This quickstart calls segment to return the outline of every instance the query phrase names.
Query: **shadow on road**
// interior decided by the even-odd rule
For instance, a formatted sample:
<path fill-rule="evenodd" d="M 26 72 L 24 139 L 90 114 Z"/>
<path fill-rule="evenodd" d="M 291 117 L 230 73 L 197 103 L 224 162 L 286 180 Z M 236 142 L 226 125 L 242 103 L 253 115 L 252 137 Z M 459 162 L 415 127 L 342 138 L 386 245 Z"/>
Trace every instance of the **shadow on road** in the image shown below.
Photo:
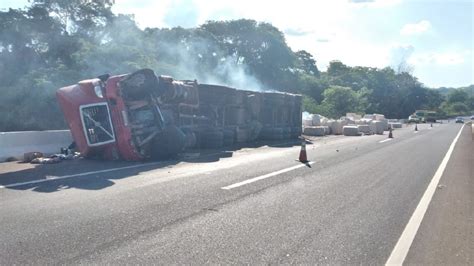
<path fill-rule="evenodd" d="M 56 164 L 34 164 L 13 162 L 0 164 L 0 185 L 8 189 L 17 190 L 31 190 L 37 192 L 49 193 L 71 188 L 90 190 L 100 190 L 111 186 L 115 184 L 114 180 L 118 180 L 156 169 L 162 169 L 169 168 L 181 162 L 200 163 L 206 163 L 219 161 L 220 159 L 232 157 L 234 152 L 246 148 L 256 148 L 264 146 L 286 148 L 301 144 L 299 140 L 285 140 L 283 141 L 261 141 L 226 147 L 216 150 L 189 150 L 174 159 L 163 161 L 130 162 L 120 161 L 107 161 L 83 159 L 78 159 L 71 161 L 66 161 Z M 31 182 L 66 176 L 72 177 L 45 182 L 31 183 Z M 10 184 L 27 183 L 23 185 L 13 186 L 9 187 Z M 76 176 L 81 178 L 73 178 Z M 83 181 L 87 178 L 87 182 Z M 118 168 L 117 170 L 110 170 Z"/>

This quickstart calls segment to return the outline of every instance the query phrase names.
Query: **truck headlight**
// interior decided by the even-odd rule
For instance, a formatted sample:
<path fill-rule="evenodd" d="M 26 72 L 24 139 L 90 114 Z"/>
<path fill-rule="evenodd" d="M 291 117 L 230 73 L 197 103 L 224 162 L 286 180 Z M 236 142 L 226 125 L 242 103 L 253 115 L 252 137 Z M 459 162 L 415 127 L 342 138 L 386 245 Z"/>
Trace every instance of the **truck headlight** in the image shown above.
<path fill-rule="evenodd" d="M 97 84 L 97 85 L 94 86 L 94 90 L 97 97 L 102 98 L 104 98 L 101 86 Z"/>

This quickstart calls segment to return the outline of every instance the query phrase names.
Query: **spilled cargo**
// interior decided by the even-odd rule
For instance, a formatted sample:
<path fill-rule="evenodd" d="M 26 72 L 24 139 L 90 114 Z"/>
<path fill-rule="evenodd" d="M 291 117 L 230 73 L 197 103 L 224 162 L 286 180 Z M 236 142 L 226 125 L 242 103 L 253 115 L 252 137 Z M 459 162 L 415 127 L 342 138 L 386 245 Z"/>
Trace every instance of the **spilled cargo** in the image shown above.
<path fill-rule="evenodd" d="M 273 140 L 296 138 L 301 135 L 301 96 L 286 93 L 272 92 L 257 92 L 207 84 L 200 84 L 195 80 L 178 80 L 165 76 L 157 76 L 151 69 L 143 69 L 130 74 L 113 76 L 103 75 L 97 78 L 82 81 L 75 85 L 62 88 L 57 91 L 57 97 L 70 129 L 77 148 L 83 156 L 114 160 L 120 159 L 133 161 L 137 160 L 171 158 L 187 149 L 216 149 L 236 143 L 244 143 L 254 141 L 258 139 Z"/>

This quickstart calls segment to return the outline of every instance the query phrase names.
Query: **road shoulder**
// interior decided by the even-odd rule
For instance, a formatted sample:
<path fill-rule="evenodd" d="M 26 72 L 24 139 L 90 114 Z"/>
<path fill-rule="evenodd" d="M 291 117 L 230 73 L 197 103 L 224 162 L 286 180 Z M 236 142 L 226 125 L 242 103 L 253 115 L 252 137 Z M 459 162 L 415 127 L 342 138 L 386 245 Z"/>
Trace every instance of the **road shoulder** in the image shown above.
<path fill-rule="evenodd" d="M 474 183 L 474 141 L 472 138 L 471 127 L 465 127 L 453 152 L 452 156 L 442 177 L 408 254 L 405 260 L 405 264 L 442 265 L 469 265 L 473 263 L 474 255 L 474 237 L 473 233 L 474 217 L 473 207 Z"/>

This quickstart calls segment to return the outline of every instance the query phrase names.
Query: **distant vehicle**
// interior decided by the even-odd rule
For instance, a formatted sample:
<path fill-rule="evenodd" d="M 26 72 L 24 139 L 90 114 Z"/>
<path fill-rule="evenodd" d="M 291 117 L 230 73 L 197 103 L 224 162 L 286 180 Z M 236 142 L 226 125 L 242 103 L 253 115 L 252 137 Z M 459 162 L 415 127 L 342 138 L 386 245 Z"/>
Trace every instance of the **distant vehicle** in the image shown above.
<path fill-rule="evenodd" d="M 410 121 L 408 122 L 423 123 L 432 122 L 436 122 L 436 121 L 438 117 L 437 113 L 435 111 L 423 110 L 416 110 L 414 114 L 410 115 L 408 119 Z"/>
<path fill-rule="evenodd" d="M 412 116 L 411 114 L 408 118 L 408 123 L 417 123 L 421 122 L 421 119 L 417 116 L 414 114 Z"/>
<path fill-rule="evenodd" d="M 464 118 L 460 117 L 456 117 L 455 122 L 456 123 L 464 123 Z"/>
<path fill-rule="evenodd" d="M 470 119 L 474 121 L 474 116 L 471 116 Z"/>

